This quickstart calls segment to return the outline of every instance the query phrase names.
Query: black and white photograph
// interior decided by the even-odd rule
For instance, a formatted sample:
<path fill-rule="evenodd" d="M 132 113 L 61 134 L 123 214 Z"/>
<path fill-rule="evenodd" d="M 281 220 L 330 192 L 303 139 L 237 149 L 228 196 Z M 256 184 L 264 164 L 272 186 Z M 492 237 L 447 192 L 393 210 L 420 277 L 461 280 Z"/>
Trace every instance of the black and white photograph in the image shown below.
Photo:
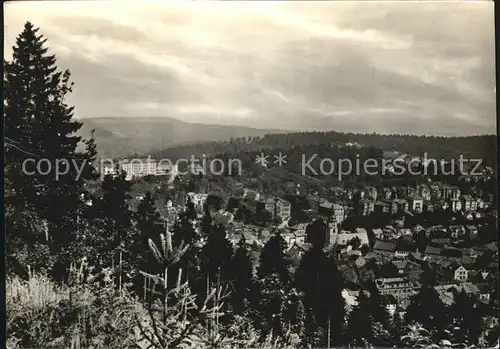
<path fill-rule="evenodd" d="M 495 10 L 493 1 L 227 1 L 36 0 L 4 2 L 4 43 L 3 88 L 6 348 L 130 349 L 267 348 L 499 348 L 497 108 L 495 57 Z"/>

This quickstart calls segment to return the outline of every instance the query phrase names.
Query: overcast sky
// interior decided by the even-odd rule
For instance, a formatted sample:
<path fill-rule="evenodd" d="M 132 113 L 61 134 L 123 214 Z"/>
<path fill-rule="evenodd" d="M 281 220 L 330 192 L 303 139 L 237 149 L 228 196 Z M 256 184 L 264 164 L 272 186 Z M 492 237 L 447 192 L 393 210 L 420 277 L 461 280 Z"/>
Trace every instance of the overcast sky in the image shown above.
<path fill-rule="evenodd" d="M 70 69 L 75 86 L 70 102 L 75 105 L 75 114 L 80 118 L 108 116 L 165 116 L 193 122 L 242 125 L 263 128 L 284 128 L 291 129 L 324 128 L 356 132 L 386 132 L 440 134 L 461 134 L 496 133 L 494 45 L 494 2 L 326 2 L 168 2 L 137 2 L 63 1 L 35 2 L 8 2 L 5 7 L 6 58 L 11 57 L 11 46 L 26 21 L 31 21 L 47 38 L 51 52 L 56 54 L 60 68 Z"/>

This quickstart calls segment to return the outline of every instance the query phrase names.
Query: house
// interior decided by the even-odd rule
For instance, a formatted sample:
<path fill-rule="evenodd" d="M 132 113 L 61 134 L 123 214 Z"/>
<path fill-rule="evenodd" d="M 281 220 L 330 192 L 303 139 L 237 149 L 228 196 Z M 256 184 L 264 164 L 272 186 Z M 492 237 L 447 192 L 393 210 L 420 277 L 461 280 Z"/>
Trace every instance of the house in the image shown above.
<path fill-rule="evenodd" d="M 396 205 L 398 210 L 398 212 L 403 212 L 408 211 L 409 207 L 409 204 L 407 200 L 403 199 L 396 199 L 393 201 Z"/>
<path fill-rule="evenodd" d="M 327 201 L 323 201 L 319 206 L 318 209 L 318 213 L 324 216 L 329 218 L 333 218 L 336 222 L 341 223 L 345 220 L 346 216 L 346 212 L 347 208 L 344 205 L 336 203 L 332 203 Z"/>
<path fill-rule="evenodd" d="M 408 262 L 407 260 L 394 260 L 390 262 L 397 268 L 398 272 L 399 275 L 403 275 L 405 273 Z"/>
<path fill-rule="evenodd" d="M 465 228 L 461 225 L 452 225 L 448 227 L 448 232 L 449 230 L 450 237 L 455 239 L 461 237 L 466 233 Z"/>
<path fill-rule="evenodd" d="M 286 200 L 279 198 L 268 198 L 263 202 L 265 210 L 268 211 L 273 219 L 278 218 L 284 220 L 290 216 L 291 212 L 291 203 Z"/>
<path fill-rule="evenodd" d="M 375 201 L 376 200 L 378 195 L 377 190 L 375 187 L 367 187 L 366 189 L 366 193 L 367 197 L 368 197 Z"/>
<path fill-rule="evenodd" d="M 378 254 L 392 257 L 393 256 L 396 249 L 396 242 L 392 241 L 389 241 L 377 240 L 374 245 L 373 248 L 373 252 Z"/>
<path fill-rule="evenodd" d="M 296 233 L 303 234 L 307 233 L 306 232 L 307 227 L 309 223 L 300 223 L 293 226 L 289 228 Z"/>
<path fill-rule="evenodd" d="M 391 205 L 388 203 L 384 201 L 377 201 L 376 203 L 375 201 L 374 212 L 379 213 L 387 213 L 391 212 Z"/>
<path fill-rule="evenodd" d="M 453 198 L 449 200 L 449 206 L 453 212 L 456 212 L 461 211 L 462 207 L 462 203 L 460 200 L 456 198 Z"/>
<path fill-rule="evenodd" d="M 429 201 L 431 200 L 431 191 L 428 186 L 424 185 L 419 185 L 417 189 L 417 195 L 418 195 L 424 199 L 424 200 Z"/>
<path fill-rule="evenodd" d="M 381 239 L 383 237 L 383 233 L 382 229 L 373 229 L 372 231 L 374 236 L 375 236 L 376 239 Z"/>
<path fill-rule="evenodd" d="M 356 228 L 354 232 L 346 231 L 342 231 L 338 234 L 337 234 L 336 238 L 333 242 L 333 244 L 335 244 L 343 246 L 347 245 L 352 239 L 358 238 L 360 241 L 360 246 L 369 244 L 368 234 L 366 230 L 363 228 Z"/>
<path fill-rule="evenodd" d="M 473 238 L 477 237 L 478 231 L 477 227 L 473 225 L 470 225 L 466 227 L 466 230 L 470 237 Z"/>
<path fill-rule="evenodd" d="M 428 245 L 425 250 L 424 252 L 425 260 L 428 260 L 441 259 L 441 254 L 444 248 L 436 246 Z"/>
<path fill-rule="evenodd" d="M 398 258 L 404 258 L 408 256 L 409 254 L 413 252 L 413 253 L 417 252 L 417 246 L 412 244 L 404 243 L 397 243 L 396 246 L 394 253 L 394 256 Z"/>
<path fill-rule="evenodd" d="M 379 291 L 380 295 L 385 296 L 391 295 L 397 300 L 398 304 L 404 306 L 408 304 L 410 298 L 415 292 L 418 286 L 409 281 L 409 279 L 401 277 L 394 278 L 384 278 L 375 280 L 375 283 Z"/>
<path fill-rule="evenodd" d="M 462 282 L 466 282 L 468 277 L 468 271 L 469 270 L 465 269 L 462 265 L 454 271 L 454 280 L 456 280 Z"/>
<path fill-rule="evenodd" d="M 487 304 L 489 304 L 490 300 L 491 290 L 486 284 L 479 284 L 481 285 L 477 285 L 477 286 L 479 290 L 479 299 L 482 303 Z"/>
<path fill-rule="evenodd" d="M 287 255 L 293 258 L 298 258 L 300 259 L 312 246 L 312 244 L 308 243 L 299 243 L 295 242 L 286 252 Z"/>
<path fill-rule="evenodd" d="M 456 187 L 446 186 L 444 186 L 440 188 L 440 198 L 447 200 L 448 199 L 458 199 L 460 196 L 460 189 L 459 189 Z"/>
<path fill-rule="evenodd" d="M 421 213 L 423 210 L 423 206 L 424 200 L 422 197 L 418 196 L 413 196 L 409 198 L 409 209 L 413 212 L 417 212 Z"/>
<path fill-rule="evenodd" d="M 397 299 L 395 297 L 391 295 L 388 295 L 384 297 L 384 299 L 386 306 L 387 311 L 391 317 L 395 315 L 397 307 L 398 303 Z"/>
<path fill-rule="evenodd" d="M 455 294 L 462 292 L 469 295 L 479 295 L 480 291 L 478 287 L 474 284 L 467 282 L 462 283 L 458 283 L 450 284 L 435 286 L 434 288 L 438 294 L 445 305 L 452 305 L 454 302 L 454 298 Z"/>
<path fill-rule="evenodd" d="M 199 209 L 203 208 L 203 206 L 205 203 L 208 196 L 208 194 L 204 194 L 200 193 L 188 192 L 186 198 L 189 198 L 195 207 L 195 208 Z"/>
<path fill-rule="evenodd" d="M 357 212 L 358 216 L 367 216 L 374 212 L 375 206 L 375 202 L 369 199 L 360 199 L 358 203 L 357 208 Z"/>
<path fill-rule="evenodd" d="M 476 211 L 478 207 L 477 206 L 477 202 L 472 196 L 468 195 L 463 195 L 460 200 L 461 200 L 461 205 L 463 210 L 468 211 Z"/>
<path fill-rule="evenodd" d="M 394 194 L 391 188 L 385 187 L 384 187 L 381 194 L 382 198 L 386 200 L 390 200 L 393 199 Z"/>

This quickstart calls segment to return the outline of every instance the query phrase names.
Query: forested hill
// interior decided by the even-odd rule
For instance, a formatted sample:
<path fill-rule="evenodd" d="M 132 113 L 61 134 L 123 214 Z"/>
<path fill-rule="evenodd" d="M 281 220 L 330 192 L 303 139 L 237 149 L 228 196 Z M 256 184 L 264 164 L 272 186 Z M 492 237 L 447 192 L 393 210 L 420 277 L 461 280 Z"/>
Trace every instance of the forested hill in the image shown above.
<path fill-rule="evenodd" d="M 497 144 L 496 135 L 488 135 L 461 137 L 448 137 L 401 135 L 362 134 L 348 133 L 343 133 L 332 131 L 325 132 L 302 132 L 279 134 L 268 134 L 262 137 L 243 137 L 233 138 L 229 141 L 215 142 L 205 142 L 177 147 L 169 148 L 151 155 L 155 158 L 168 158 L 172 160 L 182 157 L 187 157 L 191 155 L 200 156 L 204 154 L 210 155 L 224 153 L 233 153 L 243 151 L 253 151 L 261 149 L 272 149 L 276 148 L 285 149 L 312 145 L 335 146 L 345 146 L 349 143 L 358 144 L 365 147 L 372 147 L 384 150 L 396 150 L 402 153 L 406 153 L 416 156 L 423 156 L 426 152 L 428 157 L 439 159 L 458 159 L 460 155 L 469 159 L 482 159 L 485 164 L 492 165 L 496 164 L 496 150 Z"/>

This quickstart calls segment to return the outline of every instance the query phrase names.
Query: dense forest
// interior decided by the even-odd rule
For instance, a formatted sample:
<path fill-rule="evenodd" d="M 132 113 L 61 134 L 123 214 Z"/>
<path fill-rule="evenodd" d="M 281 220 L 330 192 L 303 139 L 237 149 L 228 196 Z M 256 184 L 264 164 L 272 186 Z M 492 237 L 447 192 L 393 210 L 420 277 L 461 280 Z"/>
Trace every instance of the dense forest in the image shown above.
<path fill-rule="evenodd" d="M 203 154 L 210 155 L 229 152 L 234 153 L 240 151 L 259 151 L 265 149 L 290 149 L 299 147 L 318 146 L 333 148 L 338 146 L 345 147 L 347 143 L 356 143 L 364 147 L 374 147 L 385 151 L 390 150 L 395 150 L 399 152 L 422 157 L 426 154 L 428 158 L 443 159 L 447 160 L 456 159 L 462 154 L 464 158 L 483 159 L 484 163 L 490 166 L 496 166 L 496 153 L 497 143 L 495 135 L 486 135 L 463 137 L 448 137 L 401 135 L 362 134 L 348 133 L 343 133 L 332 131 L 322 132 L 303 132 L 279 134 L 268 134 L 262 137 L 240 137 L 222 142 L 205 142 L 166 149 L 150 155 L 155 158 L 168 158 L 172 160 L 182 157 L 187 157 L 191 155 L 199 156 Z"/>

